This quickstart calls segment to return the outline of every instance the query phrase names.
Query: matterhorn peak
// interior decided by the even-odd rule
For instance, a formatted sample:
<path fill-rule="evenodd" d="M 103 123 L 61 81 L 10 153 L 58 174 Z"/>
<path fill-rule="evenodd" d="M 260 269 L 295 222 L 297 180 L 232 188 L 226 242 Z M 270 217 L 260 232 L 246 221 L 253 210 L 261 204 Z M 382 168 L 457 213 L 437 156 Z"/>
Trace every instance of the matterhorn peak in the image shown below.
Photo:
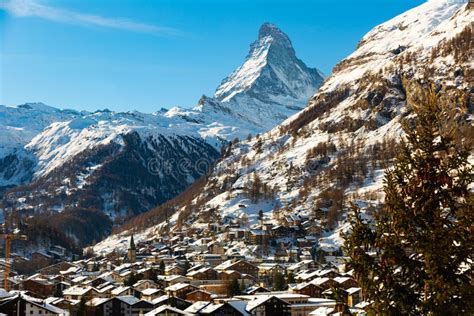
<path fill-rule="evenodd" d="M 267 38 L 272 38 L 273 42 L 281 44 L 292 49 L 293 49 L 291 42 L 288 36 L 275 25 L 271 23 L 266 22 L 260 27 L 258 35 L 258 40 L 261 41 Z"/>
<path fill-rule="evenodd" d="M 238 68 L 228 77 L 222 81 L 215 94 L 215 98 L 222 102 L 227 102 L 237 97 L 251 96 L 267 104 L 282 103 L 289 103 L 300 108 L 304 106 L 309 98 L 322 83 L 323 77 L 318 70 L 309 68 L 300 60 L 296 56 L 290 38 L 274 24 L 264 23 L 259 30 L 257 40 L 251 44 L 249 53 L 243 65 Z"/>

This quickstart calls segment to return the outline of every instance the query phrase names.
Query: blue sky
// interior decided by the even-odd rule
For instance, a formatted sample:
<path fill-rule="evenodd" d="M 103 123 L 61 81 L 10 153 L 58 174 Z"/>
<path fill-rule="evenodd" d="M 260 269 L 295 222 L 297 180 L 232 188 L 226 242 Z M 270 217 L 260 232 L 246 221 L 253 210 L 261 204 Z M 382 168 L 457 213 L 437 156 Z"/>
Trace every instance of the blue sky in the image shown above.
<path fill-rule="evenodd" d="M 328 75 L 336 63 L 353 51 L 360 38 L 374 26 L 423 2 L 422 0 L 314 0 L 310 1 L 288 0 L 242 0 L 238 1 L 168 0 L 0 0 L 0 103 L 10 105 L 39 101 L 58 107 L 91 110 L 107 108 L 119 111 L 135 110 L 153 112 L 163 107 L 178 106 L 193 107 L 202 94 L 211 95 L 222 79 L 243 62 L 251 42 L 256 39 L 259 26 L 264 22 L 273 22 L 289 35 L 299 58 L 311 67 L 317 67 Z"/>

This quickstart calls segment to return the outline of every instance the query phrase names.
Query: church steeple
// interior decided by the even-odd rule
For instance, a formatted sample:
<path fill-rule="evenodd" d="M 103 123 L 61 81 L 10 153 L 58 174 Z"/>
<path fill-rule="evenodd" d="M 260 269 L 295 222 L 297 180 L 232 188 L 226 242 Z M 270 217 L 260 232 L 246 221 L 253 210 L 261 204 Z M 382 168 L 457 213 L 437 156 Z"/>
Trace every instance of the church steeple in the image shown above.
<path fill-rule="evenodd" d="M 130 242 L 129 246 L 128 251 L 127 257 L 129 262 L 135 262 L 136 260 L 136 247 L 134 242 L 134 238 L 133 235 L 131 235 Z"/>
<path fill-rule="evenodd" d="M 135 246 L 133 234 L 131 236 L 129 247 L 129 249 L 134 250 L 136 249 L 136 246 Z"/>

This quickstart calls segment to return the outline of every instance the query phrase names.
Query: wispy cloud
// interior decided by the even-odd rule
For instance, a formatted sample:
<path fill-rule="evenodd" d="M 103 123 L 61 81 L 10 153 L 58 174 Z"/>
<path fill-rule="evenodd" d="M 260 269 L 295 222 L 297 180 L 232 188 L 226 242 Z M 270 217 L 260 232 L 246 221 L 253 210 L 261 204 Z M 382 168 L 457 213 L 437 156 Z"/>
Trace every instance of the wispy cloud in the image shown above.
<path fill-rule="evenodd" d="M 89 26 L 95 26 L 147 33 L 158 35 L 176 35 L 181 32 L 173 28 L 159 26 L 154 24 L 143 23 L 121 18 L 106 17 L 98 15 L 88 14 L 69 10 L 46 5 L 34 0 L 0 0 L 0 8 L 17 17 L 37 17 L 56 22 Z"/>

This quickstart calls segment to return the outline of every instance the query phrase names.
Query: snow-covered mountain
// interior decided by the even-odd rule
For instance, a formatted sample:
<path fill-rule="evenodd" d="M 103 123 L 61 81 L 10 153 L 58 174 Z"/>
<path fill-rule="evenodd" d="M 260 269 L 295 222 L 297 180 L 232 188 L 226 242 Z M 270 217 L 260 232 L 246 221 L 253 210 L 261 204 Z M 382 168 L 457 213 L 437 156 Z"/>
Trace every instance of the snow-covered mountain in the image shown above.
<path fill-rule="evenodd" d="M 21 184 L 31 180 L 32 173 L 35 162 L 35 157 L 24 148 L 35 136 L 43 131 L 48 126 L 54 122 L 65 121 L 81 116 L 83 113 L 71 110 L 61 110 L 39 103 L 28 103 L 15 107 L 10 107 L 0 104 L 0 188 L 10 186 Z"/>
<path fill-rule="evenodd" d="M 0 106 L 0 130 L 5 132 L 0 137 L 0 187 L 3 187 L 4 195 L 0 205 L 5 211 L 40 216 L 59 214 L 63 217 L 73 218 L 86 209 L 92 209 L 106 214 L 109 220 L 119 223 L 124 219 L 145 211 L 176 196 L 205 173 L 218 157 L 220 146 L 237 137 L 241 138 L 266 131 L 304 107 L 312 93 L 321 85 L 323 78 L 319 71 L 309 68 L 297 58 L 288 36 L 271 24 L 265 24 L 260 28 L 258 40 L 251 45 L 251 50 L 244 63 L 219 86 L 213 98 L 203 96 L 194 109 L 173 108 L 152 113 L 99 111 L 92 113 L 58 109 L 41 104 L 27 104 L 14 107 Z M 88 242 L 100 238 L 111 230 L 101 227 L 100 231 L 83 236 L 69 223 L 60 227 L 72 239 Z"/>
<path fill-rule="evenodd" d="M 223 224 L 234 222 L 257 224 L 261 209 L 266 220 L 281 223 L 289 216 L 297 216 L 318 223 L 320 230 L 307 233 L 319 237 L 319 248 L 337 248 L 341 241 L 340 232 L 346 230 L 344 205 L 349 201 L 358 202 L 368 214 L 377 208 L 383 200 L 382 183 L 384 168 L 392 162 L 396 152 L 396 144 L 402 135 L 401 122 L 412 115 L 411 106 L 423 106 L 428 88 L 434 89 L 443 103 L 457 109 L 461 130 L 467 140 L 472 139 L 472 117 L 474 110 L 472 100 L 472 71 L 474 6 L 466 1 L 431 0 L 376 27 L 362 38 L 355 52 L 339 63 L 303 111 L 299 112 L 265 134 L 230 146 L 224 159 L 217 164 L 205 184 L 186 201 L 174 204 L 177 210 L 171 219 L 177 230 L 184 226 L 207 227 L 210 218 Z M 134 231 L 136 239 L 152 239 L 163 230 L 164 225 L 136 227 L 138 223 L 153 222 L 161 210 L 157 209 L 124 226 L 125 232 L 110 237 L 94 247 L 96 252 L 108 252 L 114 247 L 121 247 L 124 236 Z M 235 246 L 227 250 L 229 254 L 245 252 L 246 245 L 235 241 Z M 224 100 L 229 94 L 222 88 L 219 94 Z"/>
<path fill-rule="evenodd" d="M 274 25 L 266 22 L 260 28 L 257 40 L 251 44 L 249 53 L 242 65 L 226 78 L 222 82 L 216 90 L 214 97 L 203 96 L 196 107 L 191 110 L 176 108 L 170 109 L 165 115 L 169 117 L 180 117 L 189 122 L 198 122 L 205 125 L 199 132 L 203 138 L 214 137 L 230 140 L 236 138 L 244 138 L 251 134 L 261 133 L 268 130 L 305 107 L 308 100 L 321 85 L 325 76 L 317 69 L 309 68 L 300 60 L 296 57 L 295 52 L 289 37 Z"/>

